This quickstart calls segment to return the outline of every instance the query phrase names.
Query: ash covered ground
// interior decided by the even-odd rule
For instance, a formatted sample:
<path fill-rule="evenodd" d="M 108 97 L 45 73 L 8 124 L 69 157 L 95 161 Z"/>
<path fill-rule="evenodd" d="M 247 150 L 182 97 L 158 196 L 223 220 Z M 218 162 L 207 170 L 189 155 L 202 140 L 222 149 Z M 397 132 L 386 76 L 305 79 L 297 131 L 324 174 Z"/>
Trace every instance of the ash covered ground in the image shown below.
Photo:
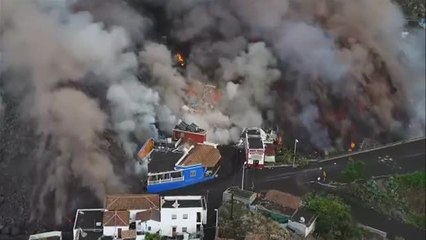
<path fill-rule="evenodd" d="M 142 191 L 137 176 L 145 170 L 135 166 L 135 153 L 146 138 L 167 134 L 180 119 L 196 123 L 208 131 L 208 140 L 222 144 L 231 144 L 238 140 L 241 130 L 246 127 L 259 126 L 278 127 L 288 143 L 299 138 L 302 150 L 330 152 L 345 149 L 352 143 L 368 137 L 382 143 L 425 135 L 425 30 L 414 28 L 406 39 L 401 37 L 405 22 L 403 12 L 389 0 L 370 1 L 318 0 L 230 0 L 205 1 L 185 0 L 166 1 L 44 0 L 24 1 L 2 0 L 0 7 L 0 152 L 0 223 L 3 233 L 32 232 L 58 225 L 67 225 L 75 208 L 96 206 L 107 193 Z M 214 85 L 214 98 L 204 101 L 199 99 L 204 93 L 199 83 Z M 183 60 L 175 57 L 178 52 Z"/>

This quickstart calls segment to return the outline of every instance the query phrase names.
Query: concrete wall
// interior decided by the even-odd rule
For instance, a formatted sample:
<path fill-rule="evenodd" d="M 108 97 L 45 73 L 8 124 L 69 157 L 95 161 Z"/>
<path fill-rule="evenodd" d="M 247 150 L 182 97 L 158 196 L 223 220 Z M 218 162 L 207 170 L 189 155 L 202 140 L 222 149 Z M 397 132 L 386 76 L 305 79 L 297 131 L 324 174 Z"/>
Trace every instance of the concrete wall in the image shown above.
<path fill-rule="evenodd" d="M 196 233 L 197 229 L 196 228 L 197 224 L 205 224 L 206 218 L 205 211 L 201 208 L 161 208 L 161 235 L 168 236 L 172 236 L 172 228 L 176 226 L 176 233 L 183 233 L 182 228 L 186 227 L 188 233 Z M 197 223 L 197 212 L 201 213 L 201 221 Z M 176 219 L 172 219 L 172 215 L 176 215 Z M 184 214 L 187 214 L 187 219 L 184 219 Z"/>
<path fill-rule="evenodd" d="M 123 230 L 121 231 L 129 230 L 129 226 L 104 226 L 103 229 L 103 235 L 108 236 L 118 236 L 118 229 L 120 228 Z"/>
<path fill-rule="evenodd" d="M 313 232 L 315 228 L 316 220 L 308 227 L 306 227 L 306 225 L 299 222 L 292 221 L 289 219 L 287 227 L 293 230 L 298 234 L 302 236 L 306 237 Z"/>

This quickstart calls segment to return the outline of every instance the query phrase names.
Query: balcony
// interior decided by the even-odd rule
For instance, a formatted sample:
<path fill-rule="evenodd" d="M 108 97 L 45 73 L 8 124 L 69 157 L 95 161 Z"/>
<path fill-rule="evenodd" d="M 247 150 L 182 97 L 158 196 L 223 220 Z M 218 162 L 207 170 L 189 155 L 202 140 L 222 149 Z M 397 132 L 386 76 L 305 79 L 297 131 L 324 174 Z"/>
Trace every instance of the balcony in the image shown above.
<path fill-rule="evenodd" d="M 148 185 L 152 185 L 157 184 L 166 183 L 182 181 L 184 180 L 184 177 L 179 177 L 175 178 L 170 178 L 164 179 L 152 180 L 148 180 Z"/>

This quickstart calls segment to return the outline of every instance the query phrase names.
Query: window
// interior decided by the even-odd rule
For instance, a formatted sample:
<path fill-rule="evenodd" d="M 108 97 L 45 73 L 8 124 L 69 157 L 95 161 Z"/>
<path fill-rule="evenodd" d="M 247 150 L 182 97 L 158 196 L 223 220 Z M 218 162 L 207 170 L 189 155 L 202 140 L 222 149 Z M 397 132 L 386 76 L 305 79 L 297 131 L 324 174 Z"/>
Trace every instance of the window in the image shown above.
<path fill-rule="evenodd" d="M 188 214 L 183 214 L 183 219 L 188 219 Z"/>
<path fill-rule="evenodd" d="M 190 175 L 190 177 L 195 177 L 196 175 L 196 171 L 195 170 L 191 170 Z"/>
<path fill-rule="evenodd" d="M 148 231 L 151 231 L 151 226 L 148 226 Z"/>
<path fill-rule="evenodd" d="M 187 227 L 182 227 L 182 232 L 185 233 L 187 232 Z"/>
<path fill-rule="evenodd" d="M 177 219 L 177 215 L 176 214 L 172 214 L 172 220 L 173 220 Z"/>
<path fill-rule="evenodd" d="M 197 222 L 201 222 L 201 212 L 197 212 Z"/>

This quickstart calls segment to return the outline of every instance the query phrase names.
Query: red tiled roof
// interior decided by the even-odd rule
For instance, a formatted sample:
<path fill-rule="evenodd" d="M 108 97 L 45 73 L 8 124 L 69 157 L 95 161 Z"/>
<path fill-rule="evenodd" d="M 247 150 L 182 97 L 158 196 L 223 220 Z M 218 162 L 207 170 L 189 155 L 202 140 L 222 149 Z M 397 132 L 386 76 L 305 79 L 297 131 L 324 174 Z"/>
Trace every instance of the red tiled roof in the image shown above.
<path fill-rule="evenodd" d="M 125 226 L 129 225 L 129 212 L 127 211 L 105 211 L 103 217 L 103 225 L 106 226 Z"/>
<path fill-rule="evenodd" d="M 136 220 L 141 220 L 143 222 L 150 220 L 154 220 L 159 222 L 160 220 L 160 211 L 156 209 L 152 209 L 145 211 L 136 213 Z"/>
<path fill-rule="evenodd" d="M 108 195 L 105 200 L 105 204 L 104 205 L 106 209 L 111 211 L 118 210 L 122 210 L 145 209 L 159 209 L 160 203 L 160 199 L 159 195 L 155 194 L 119 194 L 117 195 Z"/>
<path fill-rule="evenodd" d="M 300 198 L 288 193 L 283 192 L 275 190 L 271 190 L 266 193 L 264 199 L 277 204 L 284 208 L 288 208 L 296 210 L 297 209 L 301 206 L 302 206 L 302 201 Z"/>
<path fill-rule="evenodd" d="M 204 167 L 210 168 L 215 167 L 221 158 L 221 155 L 218 149 L 212 146 L 204 144 L 197 144 L 190 152 L 186 159 L 184 160 L 183 165 L 188 166 L 201 163 Z"/>

